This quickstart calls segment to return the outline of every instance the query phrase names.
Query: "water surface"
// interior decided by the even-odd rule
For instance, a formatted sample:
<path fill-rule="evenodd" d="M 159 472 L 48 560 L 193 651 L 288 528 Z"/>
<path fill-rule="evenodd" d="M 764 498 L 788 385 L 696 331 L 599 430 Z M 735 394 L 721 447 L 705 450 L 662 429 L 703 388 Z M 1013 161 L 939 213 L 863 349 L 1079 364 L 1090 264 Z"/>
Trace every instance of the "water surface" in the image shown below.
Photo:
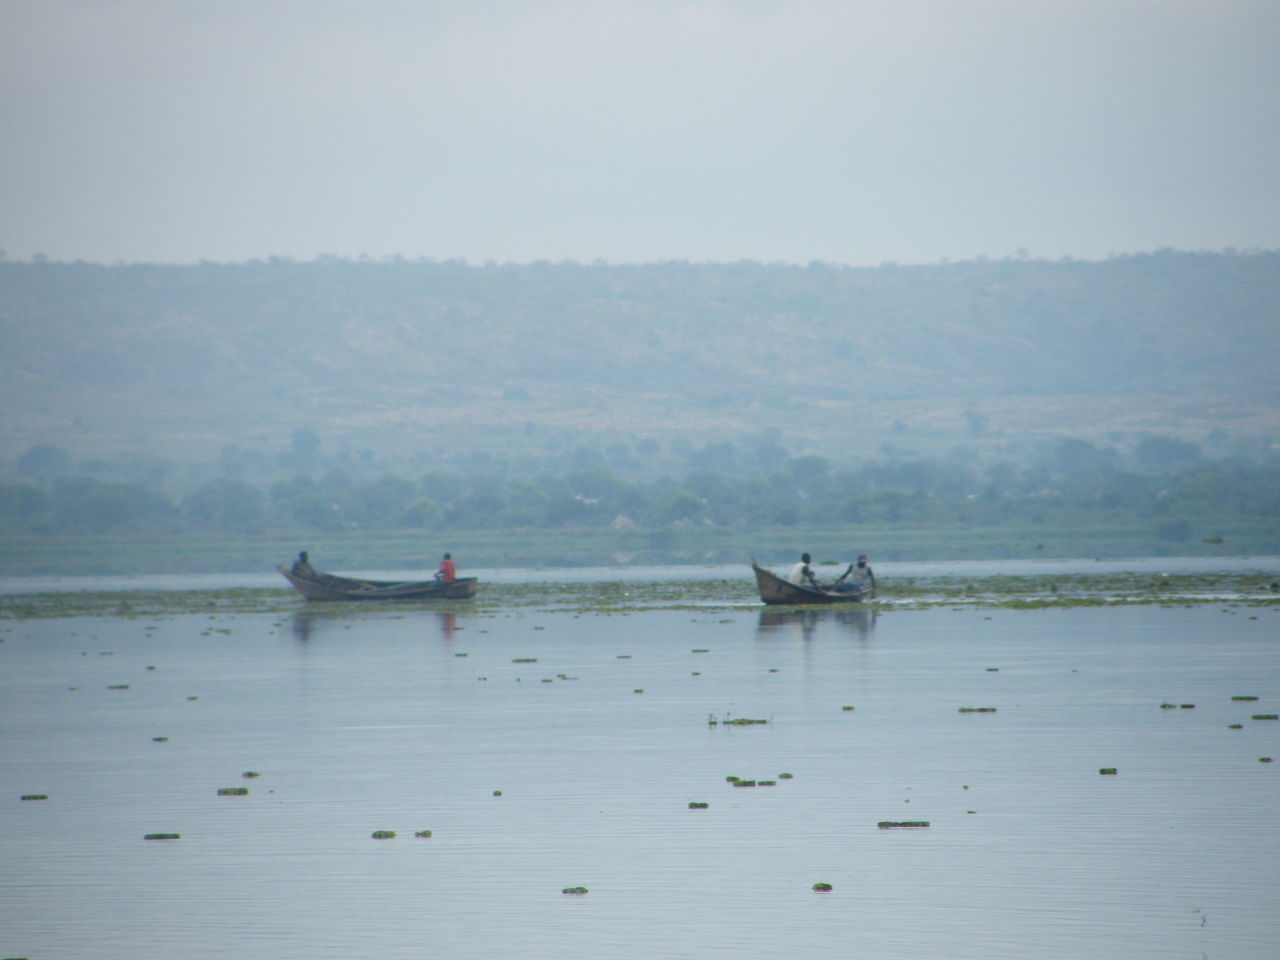
<path fill-rule="evenodd" d="M 1280 940 L 1280 763 L 1280 723 L 1249 718 L 1280 709 L 1280 609 L 1228 604 L 1012 611 L 1002 609 L 560 612 L 533 609 L 328 611 L 299 603 L 294 613 L 43 619 L 0 623 L 0 654 L 0 954 L 36 958 L 349 958 L 574 958 L 848 956 L 887 958 L 1269 958 Z M 884 820 L 928 820 L 927 829 L 878 829 Z M 769 720 L 749 727 L 707 723 L 734 716 Z M 732 787 L 725 777 L 777 781 L 774 786 Z M 143 841 L 152 832 L 181 832 L 179 841 Z M 246 797 L 217 797 L 228 786 L 248 786 Z"/>

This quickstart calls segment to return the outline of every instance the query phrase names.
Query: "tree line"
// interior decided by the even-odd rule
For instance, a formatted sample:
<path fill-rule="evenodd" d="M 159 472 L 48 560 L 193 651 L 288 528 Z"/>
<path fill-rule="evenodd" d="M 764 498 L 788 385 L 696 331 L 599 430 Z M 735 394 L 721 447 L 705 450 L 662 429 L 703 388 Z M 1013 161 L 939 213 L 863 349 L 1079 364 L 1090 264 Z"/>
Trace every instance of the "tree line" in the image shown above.
<path fill-rule="evenodd" d="M 1194 443 L 1155 436 L 1140 442 L 1128 457 L 1080 439 L 1064 439 L 1030 463 L 996 460 L 980 463 L 948 458 L 884 459 L 841 469 L 819 455 L 784 456 L 776 464 L 726 467 L 712 444 L 690 456 L 694 467 L 679 475 L 629 476 L 597 457 L 582 468 L 483 472 L 473 469 L 433 470 L 413 478 L 387 473 L 377 475 L 318 460 L 314 472 L 263 482 L 225 475 L 208 478 L 181 494 L 164 491 L 146 479 L 110 480 L 77 472 L 73 461 L 34 447 L 0 487 L 0 531 L 39 535 L 206 532 L 239 535 L 357 531 L 442 531 L 589 528 L 649 529 L 696 525 L 748 529 L 807 525 L 1073 523 L 1153 519 L 1167 538 L 1186 537 L 1192 521 L 1227 520 L 1280 521 L 1280 460 L 1208 459 Z"/>

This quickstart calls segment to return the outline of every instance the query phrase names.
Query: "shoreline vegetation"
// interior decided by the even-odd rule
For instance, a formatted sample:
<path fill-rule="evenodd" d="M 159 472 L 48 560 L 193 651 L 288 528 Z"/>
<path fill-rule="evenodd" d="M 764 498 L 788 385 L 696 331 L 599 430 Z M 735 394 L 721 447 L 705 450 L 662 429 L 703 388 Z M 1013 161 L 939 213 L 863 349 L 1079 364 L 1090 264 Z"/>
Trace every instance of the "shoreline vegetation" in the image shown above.
<path fill-rule="evenodd" d="M 752 557 L 767 565 L 789 562 L 804 548 L 821 561 L 844 562 L 865 551 L 876 562 L 898 562 L 1067 558 L 1120 559 L 1139 557 L 1268 557 L 1280 555 L 1280 523 L 1217 518 L 1184 523 L 1173 538 L 1160 520 L 985 524 L 885 523 L 835 523 L 766 528 L 734 528 L 717 525 L 628 529 L 590 528 L 358 532 L 301 531 L 242 534 L 191 531 L 184 534 L 0 534 L 0 577 L 242 573 L 255 570 L 269 572 L 304 549 L 326 570 L 422 570 L 425 578 L 433 572 L 442 553 L 449 550 L 470 568 L 614 567 L 733 563 L 749 564 Z"/>
<path fill-rule="evenodd" d="M 308 603 L 287 587 L 177 590 L 121 590 L 31 593 L 0 596 L 0 620 L 114 616 L 130 618 L 179 615 L 288 614 L 335 614 L 340 616 L 421 610 L 487 616 L 515 608 L 551 612 L 623 614 L 651 610 L 684 610 L 756 614 L 767 609 L 759 601 L 753 580 L 744 574 L 740 579 L 509 583 L 488 585 L 473 600 L 405 602 L 372 605 L 358 602 Z M 882 613 L 947 606 L 980 609 L 1034 609 L 1088 606 L 1221 604 L 1230 607 L 1280 608 L 1280 593 L 1273 588 L 1274 572 L 1262 570 L 1198 574 L 1121 573 L 1017 576 L 945 576 L 897 579 L 880 584 L 880 597 L 873 603 L 821 608 L 827 610 Z M 822 613 L 814 607 L 767 607 L 772 614 L 793 611 Z"/>

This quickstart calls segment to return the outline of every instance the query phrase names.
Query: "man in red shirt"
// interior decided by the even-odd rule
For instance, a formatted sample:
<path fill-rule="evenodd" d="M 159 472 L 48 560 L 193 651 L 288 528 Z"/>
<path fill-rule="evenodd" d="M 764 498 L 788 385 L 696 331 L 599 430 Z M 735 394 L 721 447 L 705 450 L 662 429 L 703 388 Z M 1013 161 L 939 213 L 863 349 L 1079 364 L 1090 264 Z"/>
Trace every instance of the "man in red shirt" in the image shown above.
<path fill-rule="evenodd" d="M 438 570 L 436 578 L 444 582 L 452 582 L 456 580 L 456 568 L 450 553 L 445 553 Z"/>

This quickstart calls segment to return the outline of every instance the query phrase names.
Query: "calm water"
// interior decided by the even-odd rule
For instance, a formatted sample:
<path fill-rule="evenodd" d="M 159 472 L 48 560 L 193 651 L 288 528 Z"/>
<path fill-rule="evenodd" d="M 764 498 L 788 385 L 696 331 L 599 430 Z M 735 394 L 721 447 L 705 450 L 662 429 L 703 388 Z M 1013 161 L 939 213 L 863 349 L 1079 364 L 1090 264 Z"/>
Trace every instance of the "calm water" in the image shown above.
<path fill-rule="evenodd" d="M 1240 606 L 923 610 L 882 613 L 650 612 L 611 616 L 512 610 L 490 615 L 384 610 L 330 614 L 299 605 L 296 615 L 0 621 L 0 955 L 64 960 L 410 958 L 956 958 L 1274 959 L 1280 939 L 1280 761 L 1280 723 L 1249 719 L 1280 710 L 1280 609 Z M 765 726 L 708 726 L 708 715 L 769 719 Z M 877 830 L 880 820 L 930 820 L 927 830 Z M 734 788 L 724 778 L 771 779 L 794 773 L 772 787 Z M 144 842 L 150 832 L 181 832 L 180 841 Z M 248 797 L 216 797 L 217 788 L 244 785 Z M 959 714 L 960 706 L 995 706 L 997 713 Z"/>

